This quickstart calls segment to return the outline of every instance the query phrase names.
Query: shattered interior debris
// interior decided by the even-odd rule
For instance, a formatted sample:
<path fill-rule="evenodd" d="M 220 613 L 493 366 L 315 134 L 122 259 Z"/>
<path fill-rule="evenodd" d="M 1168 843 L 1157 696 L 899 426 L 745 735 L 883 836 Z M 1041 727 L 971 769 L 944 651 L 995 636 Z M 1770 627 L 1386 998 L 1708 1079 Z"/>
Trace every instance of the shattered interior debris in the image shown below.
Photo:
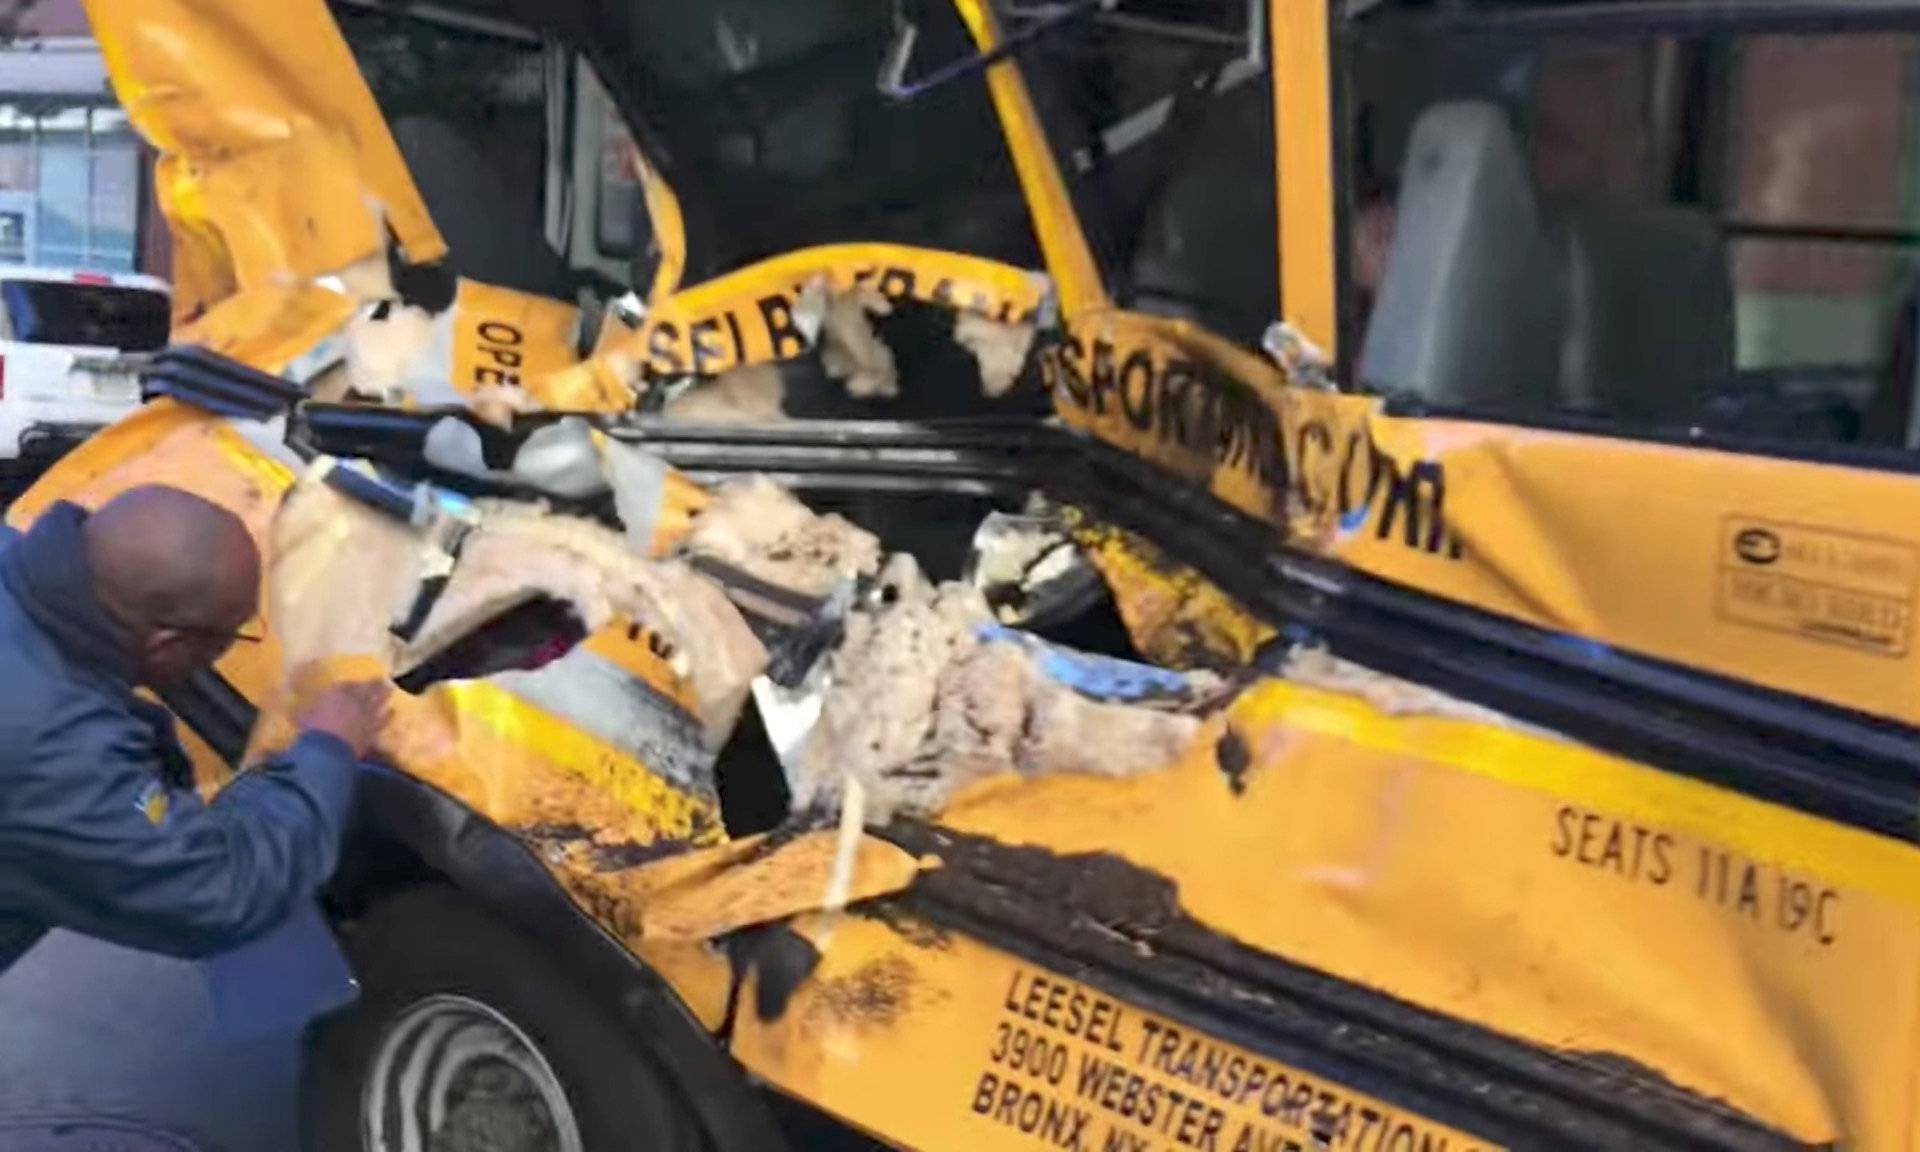
<path fill-rule="evenodd" d="M 1003 396 L 1012 389 L 1025 365 L 1037 333 L 1033 325 L 1004 323 L 972 312 L 962 312 L 955 317 L 954 339 L 974 356 L 979 366 L 984 394 L 991 398 Z"/>
<path fill-rule="evenodd" d="M 829 376 L 843 383 L 849 396 L 859 400 L 898 396 L 901 389 L 893 351 L 875 334 L 871 317 L 891 315 L 892 303 L 872 287 L 860 286 L 849 292 L 832 294 L 825 305 L 823 365 Z"/>
<path fill-rule="evenodd" d="M 880 568 L 883 548 L 878 538 L 836 514 L 817 515 L 780 486 L 764 476 L 748 476 L 724 482 L 713 489 L 712 498 L 695 519 L 682 546 L 691 557 L 721 562 L 763 581 L 808 596 L 823 597 L 845 582 L 874 575 Z"/>

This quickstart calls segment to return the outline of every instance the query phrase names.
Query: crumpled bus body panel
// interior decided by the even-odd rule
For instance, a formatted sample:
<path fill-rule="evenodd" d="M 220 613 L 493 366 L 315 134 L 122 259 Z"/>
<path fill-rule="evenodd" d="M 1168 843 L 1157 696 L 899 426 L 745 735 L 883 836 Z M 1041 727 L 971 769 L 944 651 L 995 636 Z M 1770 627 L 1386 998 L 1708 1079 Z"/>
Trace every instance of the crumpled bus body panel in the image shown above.
<path fill-rule="evenodd" d="M 287 288 L 384 253 L 389 228 L 413 261 L 436 261 L 446 250 L 343 40 L 323 4 L 216 5 L 138 0 L 93 0 L 85 6 L 118 95 L 136 128 L 161 154 L 155 173 L 157 194 L 174 231 L 177 316 L 191 316 L 237 290 L 276 284 Z"/>
<path fill-rule="evenodd" d="M 1920 537 L 1897 510 L 1920 507 L 1920 478 L 1910 474 L 1462 420 L 1389 415 L 1379 399 L 1287 386 L 1282 369 L 1181 322 L 1114 311 L 1073 317 L 1066 338 L 1046 363 L 1061 419 L 1208 490 L 1222 501 L 1285 532 L 1291 547 L 1331 558 L 1374 577 L 1537 627 L 1904 723 L 1920 722 L 1920 663 L 1912 644 L 1916 597 L 1920 595 Z"/>
<path fill-rule="evenodd" d="M 1088 510 L 1075 530 L 1141 650 L 1159 663 L 1240 670 L 1233 697 L 1170 762 L 1126 775 L 998 772 L 921 818 L 729 841 L 715 799 L 564 707 L 568 693 L 490 677 L 440 682 L 399 702 L 380 755 L 528 843 L 587 915 L 671 981 L 696 1017 L 756 1076 L 895 1145 L 925 1149 L 1354 1149 L 1915 1147 L 1920 1140 L 1920 858 L 1915 845 L 1493 719 L 1440 713 L 1355 682 L 1316 686 L 1252 667 L 1281 625 L 1196 574 L 1173 545 L 1124 532 Z M 1905 722 L 1916 720 L 1909 640 L 1920 545 L 1894 511 L 1915 503 L 1914 477 L 1587 436 L 1386 415 L 1377 401 L 1294 386 L 1280 367 L 1191 326 L 1109 307 L 1017 70 L 999 67 L 990 80 L 1064 312 L 1064 332 L 1041 361 L 1061 421 L 1273 528 L 1297 551 L 1531 626 Z M 353 284 L 312 282 L 383 255 L 388 227 L 412 261 L 438 256 L 438 238 L 323 6 L 137 5 L 95 0 L 89 8 L 123 99 L 157 147 L 188 300 L 208 310 L 179 335 L 276 374 L 338 341 L 366 301 Z M 958 254 L 875 243 L 794 252 L 685 288 L 670 274 L 639 328 L 607 335 L 586 359 L 572 352 L 570 305 L 467 284 L 419 369 L 466 395 L 512 371 L 548 408 L 623 411 L 638 371 L 711 373 L 795 355 L 793 311 L 816 280 L 1018 321 L 1045 311 L 1046 285 L 1016 269 Z M 228 421 L 162 400 L 63 459 L 9 515 L 24 523 L 57 498 L 93 504 L 137 483 L 177 483 L 236 510 L 264 543 L 299 475 Z M 593 632 L 581 650 L 687 713 L 690 680 L 623 621 Z M 228 654 L 218 671 L 262 712 L 256 748 L 286 736 L 279 641 Z M 747 928 L 803 942 L 804 965 L 736 947 Z M 976 39 L 994 39 L 987 7 L 958 0 Z M 196 744 L 203 786 L 218 787 L 227 770 Z M 357 610 L 344 590 L 304 622 Z"/>

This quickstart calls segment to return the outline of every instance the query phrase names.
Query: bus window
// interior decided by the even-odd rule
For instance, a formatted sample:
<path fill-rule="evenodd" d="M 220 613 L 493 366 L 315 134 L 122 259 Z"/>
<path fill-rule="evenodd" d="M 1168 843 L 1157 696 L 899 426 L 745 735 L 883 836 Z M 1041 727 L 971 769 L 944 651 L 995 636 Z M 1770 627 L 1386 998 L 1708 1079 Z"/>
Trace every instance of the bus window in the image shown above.
<path fill-rule="evenodd" d="M 1822 443 L 1916 447 L 1914 317 L 1920 285 L 1920 189 L 1902 175 L 1920 159 L 1913 123 L 1917 37 L 1901 33 L 1604 37 L 1502 33 L 1496 17 L 1470 31 L 1413 38 L 1395 26 L 1390 4 L 1383 19 L 1360 24 L 1343 61 L 1352 98 L 1346 150 L 1351 195 L 1349 308 L 1365 334 L 1352 374 L 1360 385 L 1430 406 L 1522 420 L 1571 420 L 1635 431 L 1712 433 Z M 1370 265 L 1367 246 L 1388 254 Z"/>
<path fill-rule="evenodd" d="M 577 60 L 574 71 L 578 96 L 575 109 L 572 188 L 578 202 L 569 201 L 568 217 L 571 260 L 575 268 L 590 269 L 607 278 L 644 289 L 651 282 L 660 256 L 645 203 L 638 143 L 615 104 L 584 58 Z"/>
<path fill-rule="evenodd" d="M 348 3 L 335 7 L 335 16 L 433 218 L 448 243 L 451 270 L 474 279 L 556 297 L 572 296 L 566 261 L 547 236 L 548 117 L 547 55 L 539 37 L 508 25 L 442 12 L 374 8 Z"/>
<path fill-rule="evenodd" d="M 586 62 L 532 31 L 449 4 L 392 9 L 337 1 L 333 12 L 436 224 L 449 243 L 448 263 L 455 274 L 560 299 L 612 294 L 651 278 L 651 234 L 640 186 L 633 134 Z"/>
<path fill-rule="evenodd" d="M 1275 243 L 1273 99 L 1261 28 L 1247 22 L 1247 8 L 1138 1 L 1043 38 L 1024 54 L 1030 85 L 1106 280 L 1120 305 L 1152 313 L 1195 319 L 1218 333 L 1253 346 L 1280 314 Z"/>
<path fill-rule="evenodd" d="M 620 47 L 650 81 L 632 96 L 662 154 L 661 171 L 679 195 L 690 240 L 688 275 L 702 277 L 812 245 L 856 241 L 881 241 L 966 252 L 1029 268 L 1041 262 L 1024 199 L 981 74 L 966 76 L 902 104 L 876 91 L 875 74 L 895 31 L 891 5 L 863 0 L 729 0 L 719 4 L 632 4 L 620 9 L 632 39 Z M 918 49 L 930 60 L 950 60 L 971 50 L 971 40 L 951 4 L 917 6 Z"/>

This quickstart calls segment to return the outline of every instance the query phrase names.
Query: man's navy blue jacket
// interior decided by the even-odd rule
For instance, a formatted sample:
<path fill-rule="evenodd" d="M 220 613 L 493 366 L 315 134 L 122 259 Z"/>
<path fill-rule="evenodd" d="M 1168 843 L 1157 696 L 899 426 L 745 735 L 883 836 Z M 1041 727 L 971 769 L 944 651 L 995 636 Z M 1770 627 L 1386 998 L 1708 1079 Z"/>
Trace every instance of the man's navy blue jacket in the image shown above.
<path fill-rule="evenodd" d="M 347 744 L 327 734 L 305 733 L 283 757 L 242 773 L 210 803 L 167 783 L 186 765 L 167 712 L 133 695 L 133 662 L 118 630 L 94 594 L 82 539 L 83 510 L 63 503 L 46 512 L 25 535 L 0 528 L 0 538 L 0 972 L 54 925 L 144 950 L 194 958 L 232 948 L 276 926 L 332 873 L 354 786 L 355 760 Z"/>

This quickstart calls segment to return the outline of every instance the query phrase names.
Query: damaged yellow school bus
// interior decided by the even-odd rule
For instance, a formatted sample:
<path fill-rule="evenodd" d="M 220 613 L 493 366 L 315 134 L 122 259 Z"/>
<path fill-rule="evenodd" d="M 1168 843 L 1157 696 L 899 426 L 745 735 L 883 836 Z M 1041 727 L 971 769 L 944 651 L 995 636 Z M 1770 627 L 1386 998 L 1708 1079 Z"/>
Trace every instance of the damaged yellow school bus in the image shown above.
<path fill-rule="evenodd" d="M 1912 609 L 1920 574 L 1911 152 L 1920 4 L 1728 0 L 997 4 L 475 2 L 415 9 L 90 0 L 118 94 L 154 145 L 181 276 L 179 342 L 147 372 L 153 403 L 60 462 L 12 512 L 168 481 L 234 507 L 270 546 L 265 643 L 175 697 L 205 790 L 284 735 L 290 696 L 372 660 L 405 690 L 362 783 L 362 819 L 327 901 L 364 995 L 312 1034 L 303 1125 L 315 1149 L 895 1148 L 1127 1151 L 1912 1148 L 1920 1138 L 1920 758 Z"/>

